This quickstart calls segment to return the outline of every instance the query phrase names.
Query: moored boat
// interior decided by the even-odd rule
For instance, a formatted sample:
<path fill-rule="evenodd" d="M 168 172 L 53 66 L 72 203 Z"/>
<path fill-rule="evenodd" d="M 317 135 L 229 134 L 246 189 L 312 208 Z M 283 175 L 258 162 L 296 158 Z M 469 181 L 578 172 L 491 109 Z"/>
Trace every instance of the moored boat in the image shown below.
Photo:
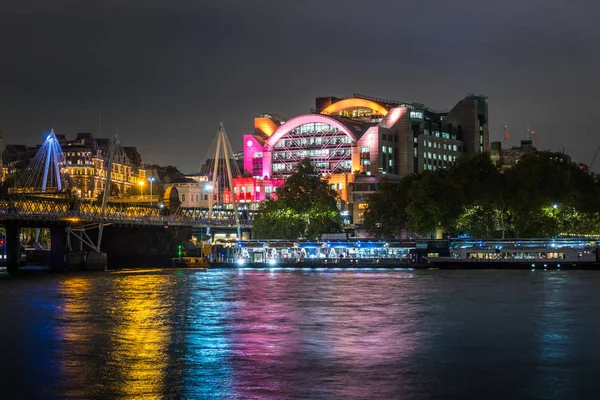
<path fill-rule="evenodd" d="M 533 247 L 511 246 L 507 247 L 501 246 L 471 246 L 452 249 L 449 257 L 426 257 L 427 261 L 434 266 L 439 268 L 460 269 L 587 269 L 600 268 L 600 255 L 596 246 L 583 246 L 579 247 L 563 246 Z"/>

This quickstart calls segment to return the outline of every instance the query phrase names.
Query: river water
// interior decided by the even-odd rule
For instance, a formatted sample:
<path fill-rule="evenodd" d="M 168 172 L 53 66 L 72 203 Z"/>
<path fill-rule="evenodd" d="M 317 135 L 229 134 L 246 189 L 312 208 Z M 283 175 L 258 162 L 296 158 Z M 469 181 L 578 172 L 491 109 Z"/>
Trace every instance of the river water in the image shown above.
<path fill-rule="evenodd" d="M 600 272 L 575 271 L 553 272 L 535 271 L 439 271 L 361 270 L 340 272 L 232 270 L 151 270 L 88 274 L 52 274 L 0 279 L 0 393 L 3 398 L 63 398 L 86 399 L 102 398 L 245 399 L 524 399 L 533 398 L 600 399 L 600 386 L 597 375 L 600 364 Z"/>

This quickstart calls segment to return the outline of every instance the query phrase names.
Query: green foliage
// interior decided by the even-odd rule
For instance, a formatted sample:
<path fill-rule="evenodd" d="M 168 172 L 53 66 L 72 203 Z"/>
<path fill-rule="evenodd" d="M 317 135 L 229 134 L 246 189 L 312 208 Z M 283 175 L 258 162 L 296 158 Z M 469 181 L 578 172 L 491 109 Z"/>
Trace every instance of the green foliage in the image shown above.
<path fill-rule="evenodd" d="M 379 190 L 369 196 L 368 203 L 368 208 L 365 212 L 364 217 L 364 224 L 366 229 L 380 239 L 385 238 L 393 238 L 399 236 L 402 229 L 407 225 L 408 217 L 406 210 L 408 203 L 407 193 L 409 188 L 416 177 L 415 175 L 411 175 L 402 180 L 400 183 L 391 183 L 387 179 L 383 179 L 379 186 Z"/>
<path fill-rule="evenodd" d="M 296 239 L 300 237 L 315 238 L 322 233 L 339 232 L 341 228 L 341 219 L 336 199 L 336 192 L 328 187 L 328 183 L 322 180 L 309 159 L 305 159 L 299 162 L 297 169 L 286 181 L 284 185 L 277 188 L 276 193 L 277 200 L 268 200 L 262 204 L 253 224 L 253 237 L 263 239 Z"/>
<path fill-rule="evenodd" d="M 454 226 L 457 218 L 461 211 L 465 195 L 455 181 L 449 178 L 449 171 L 442 170 L 438 172 L 426 172 L 420 175 L 418 179 L 411 185 L 408 195 L 409 202 L 406 209 L 409 218 L 409 226 L 411 230 L 425 234 L 430 233 L 434 234 L 435 230 L 439 227 L 448 228 Z"/>
<path fill-rule="evenodd" d="M 453 235 L 468 234 L 474 237 L 505 237 L 505 235 L 521 237 L 550 237 L 562 234 L 580 235 L 600 233 L 600 181 L 586 167 L 574 163 L 563 153 L 539 152 L 523 156 L 515 167 L 503 172 L 494 165 L 486 152 L 473 157 L 461 159 L 450 168 L 404 178 L 399 185 L 382 184 L 369 200 L 369 209 L 365 217 L 365 227 L 376 236 L 384 236 L 397 231 L 405 227 L 424 235 L 431 235 L 438 226 Z"/>
<path fill-rule="evenodd" d="M 455 229 L 456 227 L 456 232 L 464 232 L 468 233 L 475 238 L 486 238 L 495 236 L 496 228 L 498 224 L 498 212 L 492 208 L 476 205 L 469 207 L 465 207 L 457 219 Z"/>

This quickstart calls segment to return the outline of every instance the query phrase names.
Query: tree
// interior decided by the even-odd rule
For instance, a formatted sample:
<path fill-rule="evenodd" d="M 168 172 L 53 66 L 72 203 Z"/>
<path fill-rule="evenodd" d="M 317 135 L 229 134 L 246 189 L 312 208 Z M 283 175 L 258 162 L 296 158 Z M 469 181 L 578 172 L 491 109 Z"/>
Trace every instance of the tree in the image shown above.
<path fill-rule="evenodd" d="M 408 194 L 411 186 L 416 177 L 415 175 L 409 175 L 400 181 L 400 183 L 393 183 L 384 178 L 374 193 L 370 195 L 367 201 L 368 207 L 364 215 L 364 221 L 365 229 L 376 237 L 380 239 L 388 237 L 396 237 L 400 235 L 402 229 L 407 227 L 408 216 L 406 212 L 406 207 L 408 204 Z"/>
<path fill-rule="evenodd" d="M 464 194 L 461 189 L 454 180 L 450 179 L 449 171 L 444 170 L 440 170 L 435 172 L 425 172 L 420 175 L 411 186 L 408 196 L 408 203 L 406 209 L 410 228 L 415 231 L 424 234 L 435 234 L 436 229 L 442 228 L 446 231 L 452 231 L 461 212 L 464 204 Z"/>
<path fill-rule="evenodd" d="M 264 239 L 296 239 L 300 237 L 315 238 L 322 233 L 337 232 L 341 231 L 341 219 L 336 199 L 337 195 L 335 191 L 329 188 L 328 183 L 322 180 L 309 159 L 303 159 L 297 166 L 296 171 L 287 178 L 285 184 L 276 189 L 276 200 L 267 200 L 261 206 L 253 224 L 253 237 Z"/>

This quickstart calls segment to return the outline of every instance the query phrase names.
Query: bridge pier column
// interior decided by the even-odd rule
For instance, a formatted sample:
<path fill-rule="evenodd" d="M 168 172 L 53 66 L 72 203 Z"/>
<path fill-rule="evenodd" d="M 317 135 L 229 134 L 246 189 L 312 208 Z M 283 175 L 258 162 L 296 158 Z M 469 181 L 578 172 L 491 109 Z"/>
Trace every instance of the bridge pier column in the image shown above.
<path fill-rule="evenodd" d="M 7 269 L 8 273 L 12 275 L 17 274 L 19 270 L 20 256 L 20 249 L 21 245 L 20 240 L 20 229 L 18 225 L 12 224 L 6 224 L 6 261 Z"/>
<path fill-rule="evenodd" d="M 50 228 L 51 236 L 51 243 L 50 266 L 51 269 L 65 269 L 65 261 L 66 235 L 65 227 L 61 225 Z"/>
<path fill-rule="evenodd" d="M 82 252 L 83 250 L 83 243 L 78 237 L 74 235 L 70 235 L 71 249 L 72 251 L 77 252 Z"/>

